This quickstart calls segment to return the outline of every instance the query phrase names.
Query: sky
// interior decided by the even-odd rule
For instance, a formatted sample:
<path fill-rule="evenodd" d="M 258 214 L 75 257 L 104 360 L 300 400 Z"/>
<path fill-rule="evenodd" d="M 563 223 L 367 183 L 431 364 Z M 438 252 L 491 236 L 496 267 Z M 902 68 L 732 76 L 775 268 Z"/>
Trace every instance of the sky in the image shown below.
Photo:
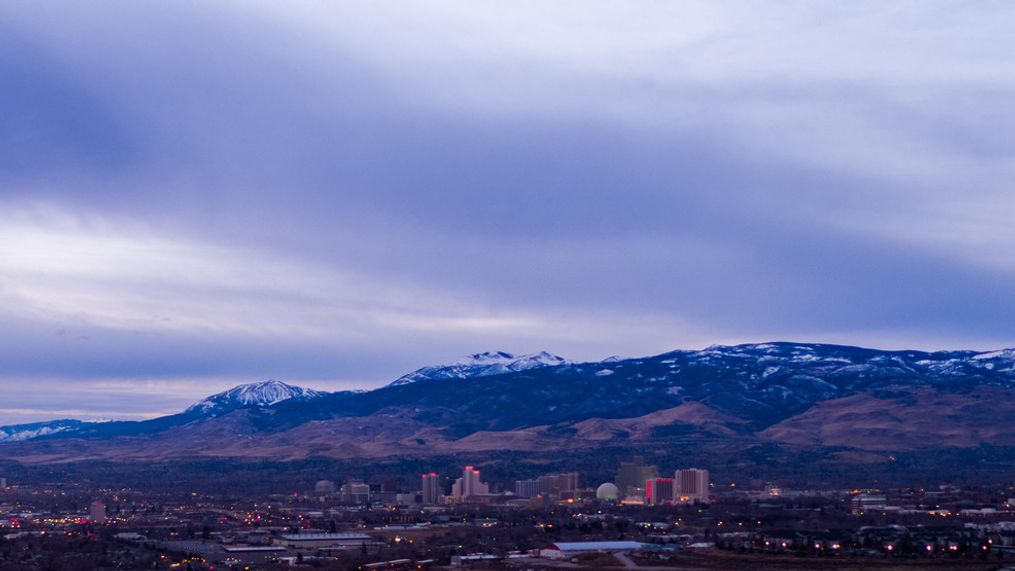
<path fill-rule="evenodd" d="M 776 340 L 844 343 L 884 348 L 993 349 L 1015 345 L 1015 4 L 1008 2 L 602 2 L 593 0 L 545 2 L 262 2 L 11 2 L 0 5 L 0 394 L 0 424 L 59 418 L 143 418 L 170 412 L 231 385 L 271 378 L 327 390 L 377 387 L 413 369 L 485 350 L 550 351 L 575 360 L 655 354 L 679 348 Z"/>

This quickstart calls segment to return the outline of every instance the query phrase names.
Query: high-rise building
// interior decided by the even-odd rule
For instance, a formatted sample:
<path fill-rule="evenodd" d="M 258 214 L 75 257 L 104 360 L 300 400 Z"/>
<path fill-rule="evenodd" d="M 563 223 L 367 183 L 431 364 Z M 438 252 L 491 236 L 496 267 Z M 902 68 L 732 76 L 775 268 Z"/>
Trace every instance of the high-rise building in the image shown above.
<path fill-rule="evenodd" d="M 539 481 L 530 479 L 528 480 L 520 480 L 515 482 L 514 489 L 515 495 L 528 498 L 538 496 L 540 492 Z"/>
<path fill-rule="evenodd" d="M 422 475 L 422 501 L 423 505 L 436 505 L 440 502 L 441 490 L 440 479 L 437 473 L 432 472 Z"/>
<path fill-rule="evenodd" d="M 370 501 L 370 485 L 359 481 L 351 481 L 342 485 L 340 492 L 341 500 L 347 503 L 364 504 Z"/>
<path fill-rule="evenodd" d="M 540 476 L 537 480 L 539 493 L 545 495 L 550 495 L 558 497 L 571 496 L 578 488 L 578 472 L 568 472 L 566 473 L 559 473 Z"/>
<path fill-rule="evenodd" d="M 488 495 L 490 490 L 487 485 L 481 482 L 479 470 L 470 465 L 465 467 L 462 477 L 457 479 L 454 484 L 452 490 L 452 496 L 463 498 L 471 496 Z"/>
<path fill-rule="evenodd" d="M 8 485 L 7 483 L 7 479 L 4 477 L 0 477 L 0 490 L 2 490 L 6 489 Z"/>
<path fill-rule="evenodd" d="M 694 468 L 683 469 L 677 470 L 675 474 L 676 486 L 676 498 L 682 502 L 696 502 L 694 501 L 706 502 L 709 500 L 710 490 L 709 474 L 707 470 Z"/>
<path fill-rule="evenodd" d="M 642 496 L 644 493 L 644 486 L 647 480 L 657 478 L 659 475 L 657 466 L 644 464 L 644 459 L 640 456 L 635 456 L 631 462 L 621 462 L 615 482 L 622 495 L 627 496 Z"/>
<path fill-rule="evenodd" d="M 106 504 L 100 500 L 93 500 L 89 507 L 89 517 L 92 522 L 99 523 L 103 522 L 106 518 Z"/>
<path fill-rule="evenodd" d="M 654 478 L 646 481 L 645 488 L 645 503 L 649 505 L 663 505 L 672 504 L 674 500 L 674 479 L 670 478 Z"/>

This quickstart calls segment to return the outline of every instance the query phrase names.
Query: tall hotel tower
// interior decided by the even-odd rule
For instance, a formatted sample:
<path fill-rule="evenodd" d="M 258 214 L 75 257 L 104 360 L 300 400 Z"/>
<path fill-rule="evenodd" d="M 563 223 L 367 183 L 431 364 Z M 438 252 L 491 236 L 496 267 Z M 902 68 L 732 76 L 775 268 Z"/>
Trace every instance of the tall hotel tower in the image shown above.
<path fill-rule="evenodd" d="M 440 479 L 437 473 L 432 472 L 422 475 L 422 501 L 423 505 L 438 505 L 441 494 Z"/>

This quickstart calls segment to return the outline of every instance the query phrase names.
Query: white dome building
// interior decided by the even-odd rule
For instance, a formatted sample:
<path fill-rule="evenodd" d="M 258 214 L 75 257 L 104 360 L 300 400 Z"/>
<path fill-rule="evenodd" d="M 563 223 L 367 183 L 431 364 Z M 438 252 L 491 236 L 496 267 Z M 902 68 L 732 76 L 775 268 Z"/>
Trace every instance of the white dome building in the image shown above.
<path fill-rule="evenodd" d="M 598 500 L 617 501 L 620 497 L 620 492 L 618 487 L 615 484 L 607 482 L 609 483 L 604 483 L 599 486 L 596 491 L 596 496 Z"/>

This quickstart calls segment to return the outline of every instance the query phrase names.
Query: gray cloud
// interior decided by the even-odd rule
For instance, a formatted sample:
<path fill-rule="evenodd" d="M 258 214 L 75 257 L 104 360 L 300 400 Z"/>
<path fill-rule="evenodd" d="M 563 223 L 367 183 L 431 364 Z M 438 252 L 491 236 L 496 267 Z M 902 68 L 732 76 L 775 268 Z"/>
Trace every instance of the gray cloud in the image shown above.
<path fill-rule="evenodd" d="M 616 3 L 567 6 L 434 3 L 412 5 L 120 4 L 100 10 L 76 6 L 10 5 L 0 17 L 0 71 L 10 89 L 0 90 L 0 331 L 4 384 L 36 378 L 116 395 L 91 407 L 96 411 L 153 409 L 150 382 L 169 383 L 187 403 L 208 386 L 272 376 L 334 388 L 384 382 L 416 366 L 481 349 L 554 350 L 577 359 L 661 351 L 682 345 L 791 338 L 919 348 L 1012 346 L 1015 197 L 1008 188 L 1015 165 L 1015 69 L 1007 31 L 1015 13 L 1005 5 L 894 4 L 648 4 L 637 13 Z"/>

